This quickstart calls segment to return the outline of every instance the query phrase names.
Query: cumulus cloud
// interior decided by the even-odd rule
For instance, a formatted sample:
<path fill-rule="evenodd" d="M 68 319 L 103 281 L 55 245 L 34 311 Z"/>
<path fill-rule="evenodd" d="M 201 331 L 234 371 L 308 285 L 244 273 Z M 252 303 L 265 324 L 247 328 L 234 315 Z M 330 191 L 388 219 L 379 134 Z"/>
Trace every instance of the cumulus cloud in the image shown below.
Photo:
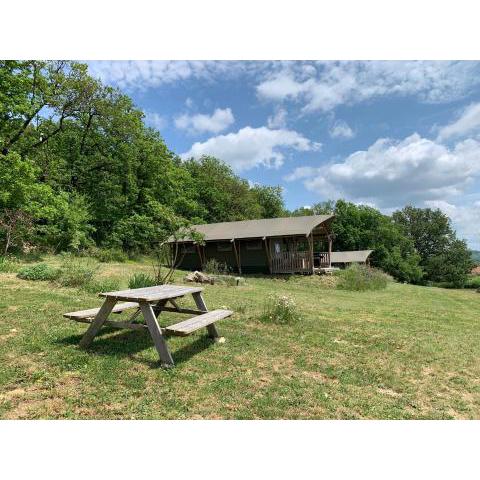
<path fill-rule="evenodd" d="M 335 124 L 330 128 L 329 133 L 332 138 L 337 138 L 350 139 L 354 137 L 355 133 L 349 125 L 343 120 L 335 121 Z"/>
<path fill-rule="evenodd" d="M 439 129 L 437 140 L 440 141 L 444 141 L 453 138 L 463 137 L 472 134 L 480 133 L 480 103 L 472 104 L 466 108 L 457 120 Z"/>
<path fill-rule="evenodd" d="M 276 111 L 273 116 L 268 117 L 267 124 L 268 127 L 272 129 L 279 128 L 285 128 L 286 124 L 287 111 L 282 108 L 280 108 L 276 110 Z"/>
<path fill-rule="evenodd" d="M 168 123 L 167 119 L 163 116 L 155 112 L 147 111 L 144 112 L 145 116 L 145 121 L 146 125 L 160 131 L 166 127 Z"/>
<path fill-rule="evenodd" d="M 279 168 L 283 163 L 285 158 L 285 149 L 291 149 L 302 152 L 317 150 L 321 149 L 321 144 L 313 142 L 296 131 L 284 129 L 270 129 L 266 127 L 253 128 L 248 125 L 237 132 L 213 137 L 204 142 L 195 142 L 189 150 L 180 156 L 185 159 L 193 157 L 198 158 L 204 155 L 212 155 L 228 163 L 237 171 L 247 170 L 259 166 Z"/>
<path fill-rule="evenodd" d="M 327 198 L 337 198 L 342 197 L 365 202 L 372 202 L 382 208 L 393 207 L 406 204 L 439 199 L 462 194 L 471 183 L 480 177 L 480 143 L 472 139 L 465 140 L 450 148 L 415 134 L 399 142 L 388 139 L 379 139 L 365 151 L 358 151 L 350 155 L 340 162 L 334 163 L 318 168 L 314 171 L 297 169 L 290 175 L 291 180 L 303 178 L 306 188 L 322 194 Z"/>
<path fill-rule="evenodd" d="M 152 61 L 88 61 L 89 73 L 107 83 L 116 85 L 127 90 L 141 90 L 166 84 L 187 80 L 192 78 L 210 81 L 217 79 L 223 80 L 227 77 L 246 76 L 261 74 L 270 68 L 271 62 L 211 61 Z"/>
<path fill-rule="evenodd" d="M 425 102 L 445 102 L 460 98 L 469 92 L 472 87 L 480 82 L 479 74 L 480 64 L 476 62 L 418 61 L 355 61 L 353 62 L 323 62 L 312 65 L 307 69 L 304 63 L 291 63 L 282 66 L 281 70 L 273 72 L 257 85 L 257 93 L 260 98 L 275 101 L 285 101 L 292 100 L 302 103 L 304 112 L 329 111 L 343 104 L 354 104 L 373 98 L 388 95 L 413 95 Z"/>
<path fill-rule="evenodd" d="M 236 121 L 230 108 L 222 109 L 217 108 L 211 115 L 205 114 L 195 114 L 191 115 L 187 114 L 183 114 L 175 118 L 175 126 L 180 129 L 188 131 L 192 133 L 218 133 L 226 129 Z"/>

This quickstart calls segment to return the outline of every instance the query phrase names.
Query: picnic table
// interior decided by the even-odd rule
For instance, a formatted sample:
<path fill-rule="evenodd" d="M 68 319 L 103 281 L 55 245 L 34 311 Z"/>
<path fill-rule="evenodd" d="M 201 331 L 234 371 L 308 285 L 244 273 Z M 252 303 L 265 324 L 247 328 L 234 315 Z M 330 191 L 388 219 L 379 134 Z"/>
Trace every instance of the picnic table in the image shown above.
<path fill-rule="evenodd" d="M 206 327 L 209 337 L 217 341 L 223 340 L 218 333 L 215 322 L 232 315 L 233 311 L 221 309 L 209 312 L 202 295 L 203 288 L 177 285 L 162 285 L 156 286 L 103 293 L 98 295 L 105 298 L 103 305 L 99 308 L 67 313 L 63 316 L 77 321 L 90 324 L 80 342 L 80 347 L 85 348 L 89 346 L 103 325 L 108 325 L 116 328 L 135 329 L 148 329 L 160 358 L 163 367 L 173 367 L 174 363 L 166 342 L 166 336 L 171 335 L 186 336 L 201 328 Z M 162 311 L 195 315 L 188 319 L 164 328 L 160 327 L 157 319 Z M 108 319 L 111 313 L 120 313 L 128 309 L 135 309 L 134 313 L 128 321 L 112 321 Z M 189 294 L 193 296 L 197 309 L 182 308 L 177 304 L 176 300 Z M 141 312 L 145 323 L 139 323 L 137 319 Z"/>

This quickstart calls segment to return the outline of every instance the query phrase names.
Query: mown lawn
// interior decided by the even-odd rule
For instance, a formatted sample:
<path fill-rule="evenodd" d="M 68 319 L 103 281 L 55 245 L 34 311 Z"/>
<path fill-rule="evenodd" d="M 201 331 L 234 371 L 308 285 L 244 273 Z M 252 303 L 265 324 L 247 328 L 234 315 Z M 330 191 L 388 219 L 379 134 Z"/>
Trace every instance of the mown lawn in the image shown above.
<path fill-rule="evenodd" d="M 0 281 L 0 418 L 53 418 L 198 419 L 202 418 L 235 419 L 410 419 L 480 418 L 480 294 L 467 290 L 448 290 L 392 284 L 384 291 L 361 293 L 327 289 L 319 277 L 295 277 L 284 279 L 248 277 L 246 286 L 205 285 L 205 299 L 210 309 L 226 306 L 236 312 L 234 316 L 217 324 L 227 343 L 215 345 L 201 333 L 185 338 L 176 337 L 168 340 L 177 367 L 170 370 L 158 369 L 158 358 L 147 333 L 135 331 L 104 330 L 87 352 L 76 347 L 86 326 L 63 318 L 63 312 L 101 305 L 98 296 L 75 289 L 54 287 L 48 282 L 19 280 L 14 274 L 1 273 Z M 297 301 L 302 319 L 295 325 L 262 324 L 259 320 L 265 298 L 272 293 L 289 295 Z M 148 263 L 104 264 L 100 275 L 120 278 L 125 286 L 130 273 L 150 270 Z M 173 322 L 173 315 L 161 314 L 162 323 Z M 177 272 L 177 283 L 181 283 L 184 272 Z"/>

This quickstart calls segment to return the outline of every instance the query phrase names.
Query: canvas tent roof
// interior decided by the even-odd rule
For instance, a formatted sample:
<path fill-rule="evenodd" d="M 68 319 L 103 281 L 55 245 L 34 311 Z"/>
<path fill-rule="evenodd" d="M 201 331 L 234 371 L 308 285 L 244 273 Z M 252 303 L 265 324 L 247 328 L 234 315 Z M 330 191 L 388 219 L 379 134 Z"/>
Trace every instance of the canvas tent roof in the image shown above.
<path fill-rule="evenodd" d="M 331 252 L 331 263 L 361 263 L 366 262 L 367 259 L 374 250 L 362 250 L 360 251 L 351 251 Z"/>
<path fill-rule="evenodd" d="M 312 216 L 308 216 L 277 218 L 216 223 L 210 224 L 195 225 L 191 228 L 204 235 L 205 241 L 225 240 L 238 239 L 298 235 L 308 235 L 314 228 L 331 219 L 334 215 L 316 215 Z M 183 241 L 190 241 L 186 237 Z"/>

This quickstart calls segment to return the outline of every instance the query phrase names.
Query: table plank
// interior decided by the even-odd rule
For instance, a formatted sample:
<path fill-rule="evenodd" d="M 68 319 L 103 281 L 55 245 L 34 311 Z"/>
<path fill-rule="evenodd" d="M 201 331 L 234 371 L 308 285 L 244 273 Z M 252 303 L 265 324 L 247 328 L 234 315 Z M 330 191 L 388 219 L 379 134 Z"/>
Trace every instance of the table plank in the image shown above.
<path fill-rule="evenodd" d="M 142 301 L 150 302 L 155 301 L 164 300 L 172 298 L 177 298 L 189 294 L 197 293 L 203 291 L 203 287 L 195 287 L 176 285 L 161 285 L 159 286 L 148 287 L 142 288 L 100 293 L 99 296 L 114 298 L 118 300 L 135 301 L 135 302 Z"/>

